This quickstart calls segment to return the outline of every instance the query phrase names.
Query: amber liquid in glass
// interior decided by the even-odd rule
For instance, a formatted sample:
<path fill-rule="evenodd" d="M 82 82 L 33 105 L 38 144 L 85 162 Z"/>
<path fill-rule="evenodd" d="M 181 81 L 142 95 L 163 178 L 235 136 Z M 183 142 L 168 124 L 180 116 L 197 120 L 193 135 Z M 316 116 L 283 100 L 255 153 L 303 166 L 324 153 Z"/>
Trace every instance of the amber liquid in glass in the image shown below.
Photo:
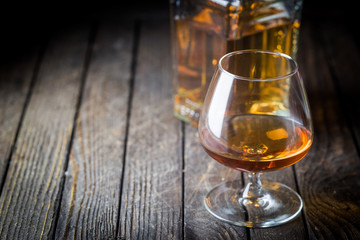
<path fill-rule="evenodd" d="M 203 102 L 209 84 L 219 59 L 228 52 L 244 49 L 261 49 L 286 53 L 291 56 L 295 55 L 296 51 L 299 23 L 291 19 L 284 8 L 275 4 L 271 5 L 260 2 L 247 8 L 232 9 L 220 6 L 209 0 L 208 5 L 204 5 L 201 11 L 194 15 L 177 19 L 173 27 L 176 45 L 174 53 L 176 60 L 175 78 L 177 83 L 175 87 L 174 108 L 174 112 L 177 117 L 196 126 L 199 116 L 199 112 Z"/>
<path fill-rule="evenodd" d="M 301 160 L 307 154 L 312 142 L 312 137 L 310 131 L 294 121 L 281 117 L 266 115 L 243 115 L 232 117 L 228 119 L 224 118 L 224 124 L 220 136 L 216 136 L 208 130 L 212 128 L 205 128 L 201 134 L 202 144 L 207 153 L 213 158 L 224 165 L 232 168 L 238 170 L 250 172 L 257 172 L 275 170 L 287 167 Z"/>

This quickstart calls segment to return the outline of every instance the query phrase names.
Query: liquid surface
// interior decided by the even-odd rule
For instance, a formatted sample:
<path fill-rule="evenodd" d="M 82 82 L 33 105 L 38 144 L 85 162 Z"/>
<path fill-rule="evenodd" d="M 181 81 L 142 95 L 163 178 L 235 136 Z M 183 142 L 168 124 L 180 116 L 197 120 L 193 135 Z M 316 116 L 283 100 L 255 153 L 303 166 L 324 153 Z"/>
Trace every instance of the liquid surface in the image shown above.
<path fill-rule="evenodd" d="M 266 115 L 243 115 L 241 116 L 235 116 L 224 120 L 224 124 L 220 136 L 216 136 L 206 128 L 201 132 L 201 141 L 204 148 L 211 157 L 223 164 L 234 169 L 245 171 L 264 171 L 280 169 L 291 165 L 295 163 L 305 156 L 311 146 L 312 138 L 310 131 L 298 123 L 286 118 Z"/>

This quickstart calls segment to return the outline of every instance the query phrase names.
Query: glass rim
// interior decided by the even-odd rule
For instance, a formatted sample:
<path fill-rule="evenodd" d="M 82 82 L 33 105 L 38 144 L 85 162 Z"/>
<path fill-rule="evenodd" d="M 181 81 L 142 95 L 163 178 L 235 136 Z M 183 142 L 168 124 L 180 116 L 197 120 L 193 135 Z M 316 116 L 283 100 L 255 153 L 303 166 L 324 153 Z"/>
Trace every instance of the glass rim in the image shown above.
<path fill-rule="evenodd" d="M 270 81 L 279 80 L 291 77 L 292 76 L 298 72 L 298 65 L 296 61 L 288 55 L 279 52 L 263 50 L 255 49 L 249 49 L 245 50 L 241 50 L 230 52 L 221 57 L 218 63 L 218 66 L 221 71 L 233 77 L 234 78 L 241 80 L 252 81 Z M 290 62 L 294 65 L 294 68 L 288 73 L 287 74 L 276 77 L 266 78 L 260 79 L 262 78 L 255 78 L 242 76 L 234 74 L 226 70 L 222 67 L 222 62 L 224 59 L 234 55 L 244 54 L 245 53 L 263 53 L 280 56 L 284 58 Z"/>

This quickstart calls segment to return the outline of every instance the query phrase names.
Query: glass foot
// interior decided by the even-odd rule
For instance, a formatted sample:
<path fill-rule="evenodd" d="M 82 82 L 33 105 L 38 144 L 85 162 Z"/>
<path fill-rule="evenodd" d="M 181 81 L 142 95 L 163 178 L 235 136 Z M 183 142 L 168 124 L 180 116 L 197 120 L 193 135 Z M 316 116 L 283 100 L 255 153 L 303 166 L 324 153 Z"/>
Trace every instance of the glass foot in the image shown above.
<path fill-rule="evenodd" d="M 227 182 L 219 185 L 212 189 L 207 195 L 205 199 L 205 207 L 212 215 L 226 222 L 240 226 L 259 228 L 271 227 L 286 223 L 298 216 L 301 211 L 303 204 L 301 197 L 294 191 L 285 185 L 275 182 L 269 182 L 264 180 L 262 184 L 262 190 L 260 195 L 256 197 L 252 197 L 248 194 L 251 183 L 248 184 L 243 190 L 239 192 L 241 184 L 240 181 Z"/>

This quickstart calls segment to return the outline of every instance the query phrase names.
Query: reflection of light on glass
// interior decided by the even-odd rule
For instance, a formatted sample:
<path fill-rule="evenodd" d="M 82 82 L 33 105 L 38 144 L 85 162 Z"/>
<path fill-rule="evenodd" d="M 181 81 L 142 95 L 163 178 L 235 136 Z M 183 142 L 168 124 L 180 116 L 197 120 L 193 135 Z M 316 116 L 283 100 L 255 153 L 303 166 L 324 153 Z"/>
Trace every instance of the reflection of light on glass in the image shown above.
<path fill-rule="evenodd" d="M 227 74 L 221 74 L 218 81 L 219 81 L 216 85 L 211 101 L 213 101 L 217 103 L 218 104 L 214 104 L 210 103 L 210 105 L 208 115 L 208 120 L 209 128 L 213 134 L 217 137 L 220 137 L 222 129 L 224 117 L 225 117 L 226 106 L 229 99 L 228 97 L 230 93 L 230 91 L 232 87 L 233 81 L 231 76 Z"/>
<path fill-rule="evenodd" d="M 267 137 L 272 140 L 279 140 L 288 138 L 288 134 L 286 130 L 284 128 L 281 128 L 277 129 L 266 132 Z"/>
<path fill-rule="evenodd" d="M 211 2 L 214 2 L 224 7 L 228 6 L 229 5 L 229 1 L 223 0 L 214 0 Z M 237 6 L 237 8 L 240 4 L 239 5 L 240 1 L 234 1 L 232 2 L 231 0 L 231 6 Z"/>

